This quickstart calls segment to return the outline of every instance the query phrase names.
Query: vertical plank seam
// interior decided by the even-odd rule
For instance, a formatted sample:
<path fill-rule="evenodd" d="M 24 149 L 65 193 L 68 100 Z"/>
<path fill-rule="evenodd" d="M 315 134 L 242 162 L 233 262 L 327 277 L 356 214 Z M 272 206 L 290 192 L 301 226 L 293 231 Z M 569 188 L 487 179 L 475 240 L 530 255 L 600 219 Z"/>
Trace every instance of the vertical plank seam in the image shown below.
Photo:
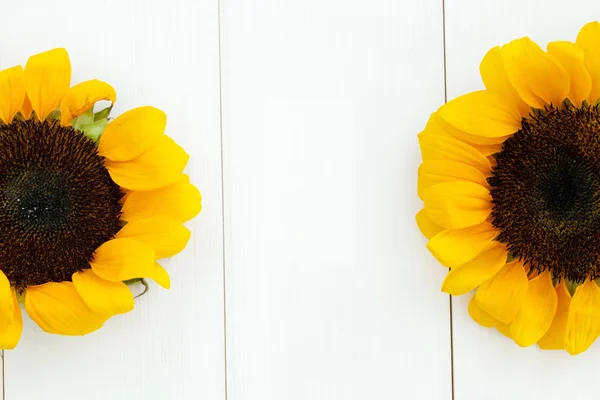
<path fill-rule="evenodd" d="M 219 121 L 220 143 L 221 186 L 222 230 L 222 276 L 223 298 L 223 320 L 224 372 L 224 400 L 228 400 L 228 366 L 227 362 L 228 358 L 227 347 L 227 313 L 226 282 L 226 271 L 225 230 L 225 199 L 224 166 L 223 139 L 223 106 L 222 101 L 223 97 L 222 92 L 222 58 L 221 35 L 221 0 L 217 0 L 218 42 L 218 57 L 219 79 Z"/>
<path fill-rule="evenodd" d="M 453 344 L 454 340 L 453 327 L 453 302 L 452 295 L 449 295 L 449 324 L 450 342 L 451 382 L 451 399 L 455 400 L 455 391 L 454 368 L 454 351 Z M 446 34 L 446 15 L 445 0 L 442 0 L 442 24 L 443 36 L 442 34 L 443 42 L 443 75 L 444 97 L 444 103 L 447 103 L 448 99 L 447 84 L 447 57 Z"/>

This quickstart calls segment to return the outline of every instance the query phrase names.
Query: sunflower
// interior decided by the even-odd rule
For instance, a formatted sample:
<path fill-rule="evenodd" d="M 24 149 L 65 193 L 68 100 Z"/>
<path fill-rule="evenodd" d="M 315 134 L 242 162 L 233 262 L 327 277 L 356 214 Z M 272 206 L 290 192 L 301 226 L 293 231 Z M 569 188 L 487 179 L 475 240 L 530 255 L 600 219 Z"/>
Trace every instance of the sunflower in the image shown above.
<path fill-rule="evenodd" d="M 165 134 L 166 115 L 154 107 L 142 107 L 131 110 L 110 121 L 108 116 L 116 98 L 115 90 L 105 82 L 90 80 L 70 87 L 71 67 L 68 53 L 62 48 L 31 56 L 23 69 L 20 65 L 0 72 L 0 348 L 9 349 L 17 346 L 22 330 L 21 302 L 29 315 L 45 332 L 67 335 L 83 335 L 98 329 L 113 315 L 133 310 L 134 298 L 125 281 L 149 277 L 165 288 L 170 286 L 169 274 L 155 261 L 179 253 L 188 242 L 191 233 L 182 224 L 199 213 L 201 206 L 200 194 L 183 173 L 189 155 Z M 101 100 L 109 101 L 111 106 L 95 113 L 94 104 Z"/>
<path fill-rule="evenodd" d="M 468 306 L 471 317 L 482 326 L 495 328 L 523 348 L 535 344 L 544 349 L 564 349 L 573 356 L 588 349 L 600 334 L 600 133 L 600 23 L 592 22 L 582 27 L 575 42 L 561 41 L 549 43 L 545 51 L 527 37 L 491 49 L 482 60 L 479 70 L 486 90 L 469 93 L 452 100 L 433 113 L 419 139 L 423 160 L 418 173 L 418 193 L 425 205 L 415 216 L 420 230 L 429 239 L 427 247 L 440 263 L 449 268 L 441 289 L 452 295 L 461 295 L 477 289 Z"/>

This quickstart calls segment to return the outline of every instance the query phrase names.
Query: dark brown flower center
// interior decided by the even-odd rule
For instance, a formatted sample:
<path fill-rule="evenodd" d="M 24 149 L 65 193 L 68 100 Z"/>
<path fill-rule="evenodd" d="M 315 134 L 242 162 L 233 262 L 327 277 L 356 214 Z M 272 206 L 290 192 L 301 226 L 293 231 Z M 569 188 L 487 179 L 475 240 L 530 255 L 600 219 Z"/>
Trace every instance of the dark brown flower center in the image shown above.
<path fill-rule="evenodd" d="M 550 108 L 522 121 L 522 129 L 504 143 L 502 151 L 494 155 L 497 165 L 488 179 L 493 200 L 492 223 L 501 231 L 498 240 L 507 244 L 512 255 L 521 259 L 536 271 L 550 270 L 555 278 L 567 278 L 574 282 L 581 282 L 588 277 L 600 278 L 600 112 L 598 107 L 585 106 L 577 108 L 569 104 L 559 108 Z"/>
<path fill-rule="evenodd" d="M 97 247 L 114 236 L 120 228 L 119 220 L 121 208 L 119 201 L 122 196 L 120 189 L 111 179 L 93 142 L 71 127 L 62 127 L 55 121 L 42 122 L 29 120 L 14 122 L 8 125 L 0 125 L 0 268 L 14 286 L 21 290 L 28 286 L 52 282 L 70 281 L 73 273 L 88 268 Z"/>

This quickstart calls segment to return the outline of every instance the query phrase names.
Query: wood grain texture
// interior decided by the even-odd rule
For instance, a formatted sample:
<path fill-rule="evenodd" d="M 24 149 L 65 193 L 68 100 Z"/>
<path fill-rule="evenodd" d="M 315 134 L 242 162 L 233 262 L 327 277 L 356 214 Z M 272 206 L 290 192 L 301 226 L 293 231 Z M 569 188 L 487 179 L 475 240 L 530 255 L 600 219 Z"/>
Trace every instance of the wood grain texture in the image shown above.
<path fill-rule="evenodd" d="M 454 338 L 455 400 L 511 400 L 571 398 L 576 399 L 597 398 L 597 390 L 589 383 L 595 381 L 597 374 L 595 366 L 600 355 L 600 344 L 596 343 L 584 354 L 573 358 L 564 352 L 541 351 L 537 346 L 522 349 L 496 331 L 480 327 L 468 317 L 467 307 L 470 295 L 454 298 Z M 489 48 L 527 35 L 544 47 L 549 40 L 574 40 L 581 26 L 590 21 L 600 17 L 600 5 L 591 1 L 532 1 L 510 0 L 499 2 L 472 0 L 446 1 L 447 67 L 448 91 L 450 99 L 467 92 L 483 88 L 479 75 L 479 63 Z"/>
<path fill-rule="evenodd" d="M 44 334 L 26 317 L 22 340 L 15 351 L 6 351 L 5 364 L 6 399 L 78 399 L 94 400 L 119 399 L 200 399 L 221 400 L 225 399 L 222 257 L 222 230 L 220 150 L 218 35 L 218 0 L 120 0 L 88 1 L 70 0 L 55 2 L 29 0 L 12 3 L 2 11 L 0 62 L 2 67 L 25 63 L 29 55 L 54 47 L 63 46 L 69 50 L 73 67 L 73 82 L 96 78 L 108 81 L 117 89 L 118 99 L 114 115 L 137 106 L 152 105 L 163 109 L 169 116 L 167 132 L 191 154 L 188 170 L 192 180 L 202 191 L 204 209 L 201 215 L 189 225 L 193 232 L 192 240 L 184 252 L 165 263 L 174 283 L 168 292 L 152 284 L 150 293 L 136 301 L 136 310 L 127 315 L 114 318 L 101 330 L 84 337 L 62 337 Z"/>
<path fill-rule="evenodd" d="M 228 393 L 229 400 L 451 399 L 448 297 L 438 291 L 445 271 L 431 259 L 413 221 L 420 204 L 416 196 L 416 172 L 420 159 L 416 135 L 423 127 L 431 111 L 444 102 L 441 1 L 400 1 L 319 0 L 297 1 L 261 0 L 221 0 L 221 12 L 225 217 Z"/>

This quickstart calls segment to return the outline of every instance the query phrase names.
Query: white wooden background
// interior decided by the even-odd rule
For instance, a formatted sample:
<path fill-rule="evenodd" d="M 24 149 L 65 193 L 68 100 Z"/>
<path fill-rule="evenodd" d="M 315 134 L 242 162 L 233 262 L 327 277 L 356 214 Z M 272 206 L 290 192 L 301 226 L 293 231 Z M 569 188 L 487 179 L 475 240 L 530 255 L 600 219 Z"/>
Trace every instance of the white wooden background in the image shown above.
<path fill-rule="evenodd" d="M 45 335 L 27 318 L 19 348 L 4 353 L 3 364 L 3 399 L 115 400 L 119 399 L 288 400 L 453 399 L 459 400 L 595 398 L 600 344 L 577 358 L 533 348 L 520 349 L 496 332 L 479 327 L 467 317 L 467 298 L 454 299 L 451 313 L 449 297 L 438 291 L 445 271 L 428 254 L 412 217 L 420 207 L 416 194 L 416 172 L 420 159 L 416 137 L 431 112 L 448 99 L 481 87 L 477 66 L 488 48 L 527 34 L 539 42 L 574 39 L 580 26 L 600 17 L 600 3 L 590 0 L 435 0 L 0 0 L 0 68 L 26 62 L 28 55 L 61 45 L 71 53 L 74 83 L 95 77 L 112 83 L 119 95 L 115 113 L 146 104 L 160 107 L 169 114 L 168 132 L 192 154 L 188 172 L 202 192 L 204 211 L 190 225 L 194 236 L 186 251 L 166 263 L 174 284 L 169 292 L 156 287 L 137 301 L 135 312 L 111 320 L 103 330 L 79 339 Z"/>

